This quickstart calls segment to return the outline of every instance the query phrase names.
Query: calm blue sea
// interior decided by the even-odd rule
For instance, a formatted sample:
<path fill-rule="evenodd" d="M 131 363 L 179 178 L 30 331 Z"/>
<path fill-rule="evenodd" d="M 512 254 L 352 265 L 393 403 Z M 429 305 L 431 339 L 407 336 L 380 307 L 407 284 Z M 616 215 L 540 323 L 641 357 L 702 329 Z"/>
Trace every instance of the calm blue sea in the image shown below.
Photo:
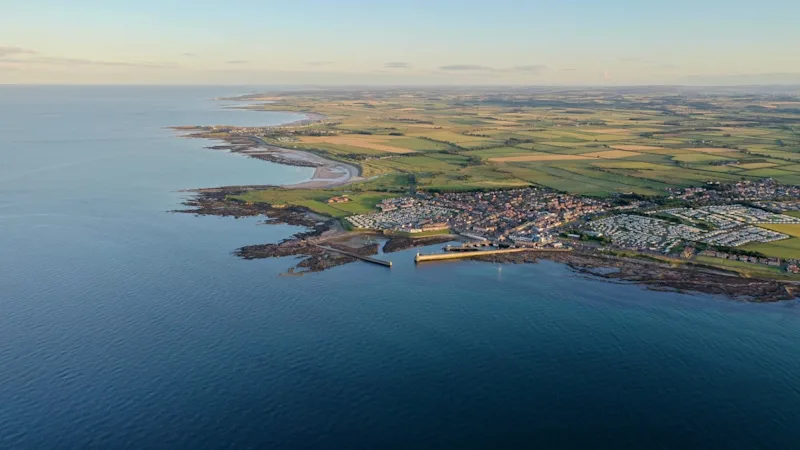
<path fill-rule="evenodd" d="M 463 262 L 414 266 L 411 251 L 392 255 L 392 270 L 358 263 L 299 278 L 278 277 L 293 260 L 241 261 L 230 254 L 241 245 L 278 241 L 296 230 L 289 226 L 259 226 L 256 221 L 172 214 L 187 188 L 235 184 L 276 184 L 305 180 L 312 170 L 281 166 L 202 148 L 207 142 L 179 138 L 164 126 L 195 124 L 270 125 L 297 119 L 296 115 L 232 110 L 213 98 L 253 91 L 247 88 L 104 87 L 34 87 L 0 86 L 0 449 L 274 448 L 279 449 L 503 448 L 790 449 L 800 448 L 800 310 L 793 303 L 754 305 L 706 296 L 649 292 L 637 286 L 606 283 L 582 277 L 557 264 L 503 265 Z"/>

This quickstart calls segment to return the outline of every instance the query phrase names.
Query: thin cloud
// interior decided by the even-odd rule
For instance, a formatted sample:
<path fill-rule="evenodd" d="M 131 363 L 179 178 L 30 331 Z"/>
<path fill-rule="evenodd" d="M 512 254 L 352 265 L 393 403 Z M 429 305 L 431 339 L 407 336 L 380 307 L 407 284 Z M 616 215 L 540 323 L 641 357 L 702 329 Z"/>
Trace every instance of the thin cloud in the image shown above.
<path fill-rule="evenodd" d="M 438 69 L 448 71 L 482 72 L 519 73 L 537 74 L 549 69 L 544 65 L 525 65 L 515 66 L 508 68 L 504 68 L 498 69 L 487 66 L 479 65 L 462 64 L 458 65 L 453 65 L 443 66 Z"/>
<path fill-rule="evenodd" d="M 324 66 L 329 65 L 333 63 L 332 61 L 311 61 L 307 63 L 307 64 L 311 66 Z"/>
<path fill-rule="evenodd" d="M 384 65 L 384 67 L 389 68 L 407 68 L 411 67 L 411 64 L 404 62 L 389 62 Z"/>
<path fill-rule="evenodd" d="M 31 54 L 35 54 L 36 52 L 32 50 L 24 48 L 11 46 L 0 46 L 0 57 L 3 57 L 12 55 Z"/>
<path fill-rule="evenodd" d="M 25 58 L 14 58 L 0 57 L 0 62 L 4 62 L 25 65 L 45 65 L 70 66 L 98 66 L 121 67 L 167 68 L 173 68 L 178 66 L 174 64 L 143 62 L 101 61 L 77 58 L 48 57 L 42 56 L 36 56 Z"/>
<path fill-rule="evenodd" d="M 563 68 L 559 71 L 566 72 L 576 71 L 579 69 L 573 68 Z"/>
<path fill-rule="evenodd" d="M 185 52 L 187 53 L 182 53 L 182 56 L 187 57 L 193 57 L 197 55 L 195 53 Z"/>
<path fill-rule="evenodd" d="M 537 74 L 545 71 L 549 68 L 544 65 L 525 65 L 521 66 L 516 66 L 507 70 L 514 72 L 521 72 L 533 74 Z"/>
<path fill-rule="evenodd" d="M 494 70 L 490 67 L 479 65 L 461 64 L 456 65 L 449 65 L 440 67 L 441 70 L 450 71 L 489 71 Z"/>
<path fill-rule="evenodd" d="M 245 64 L 249 62 L 246 60 L 229 60 L 225 62 L 228 64 L 235 64 L 233 65 L 240 64 Z"/>

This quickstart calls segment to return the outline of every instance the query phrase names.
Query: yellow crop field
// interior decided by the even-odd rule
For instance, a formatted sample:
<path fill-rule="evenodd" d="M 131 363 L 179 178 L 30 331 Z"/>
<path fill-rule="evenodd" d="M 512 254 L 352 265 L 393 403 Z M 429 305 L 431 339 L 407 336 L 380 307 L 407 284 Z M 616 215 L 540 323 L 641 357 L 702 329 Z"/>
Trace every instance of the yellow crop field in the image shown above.
<path fill-rule="evenodd" d="M 573 155 L 551 154 L 542 153 L 538 154 L 534 154 L 519 156 L 515 156 L 492 158 L 488 160 L 495 162 L 521 162 L 544 161 L 580 160 L 591 159 L 580 155 Z"/>
<path fill-rule="evenodd" d="M 545 161 L 561 161 L 576 160 L 599 159 L 616 159 L 639 155 L 640 153 L 616 150 L 595 152 L 574 155 L 564 154 L 548 154 L 544 153 L 515 156 L 502 157 L 494 158 L 490 158 L 490 161 L 497 162 L 522 162 Z"/>
<path fill-rule="evenodd" d="M 611 148 L 613 149 L 627 151 L 656 151 L 665 150 L 663 147 L 659 147 L 643 145 L 636 145 L 622 144 L 620 145 L 612 145 Z"/>
<path fill-rule="evenodd" d="M 632 130 L 617 128 L 608 128 L 604 129 L 586 129 L 580 130 L 583 132 L 599 134 L 631 134 Z"/>
<path fill-rule="evenodd" d="M 338 145 L 345 145 L 393 153 L 415 153 L 411 150 L 384 144 L 392 140 L 387 137 L 383 137 L 352 135 L 338 135 L 336 136 L 326 136 L 304 137 L 300 138 L 302 143 L 324 143 Z"/>
<path fill-rule="evenodd" d="M 579 155 L 582 156 L 592 158 L 617 159 L 635 156 L 641 155 L 642 154 L 633 151 L 617 150 L 610 150 L 608 151 L 602 151 L 598 152 L 586 153 Z"/>
<path fill-rule="evenodd" d="M 451 131 L 440 131 L 424 132 L 423 135 L 435 140 L 455 143 L 456 144 L 460 144 L 469 142 L 471 143 L 486 142 L 491 141 L 486 138 L 475 136 L 471 136 Z"/>
<path fill-rule="evenodd" d="M 735 167 L 737 167 L 747 169 L 759 169 L 773 167 L 777 165 L 778 164 L 770 163 L 748 163 L 744 164 L 740 164 Z"/>
<path fill-rule="evenodd" d="M 800 238 L 800 224 L 758 224 L 759 227 L 786 234 L 791 236 Z M 800 257 L 800 255 L 797 256 Z"/>
<path fill-rule="evenodd" d="M 725 148 L 716 148 L 710 147 L 712 148 L 689 148 L 685 150 L 688 150 L 697 152 L 708 153 L 725 153 L 738 152 L 738 150 Z"/>
<path fill-rule="evenodd" d="M 541 144 L 558 147 L 571 148 L 582 148 L 586 147 L 590 145 L 596 145 L 591 142 L 584 142 L 580 143 L 570 142 L 548 141 L 542 141 Z"/>
<path fill-rule="evenodd" d="M 611 169 L 619 169 L 642 170 L 664 170 L 668 168 L 667 166 L 647 162 L 631 161 L 612 161 L 608 162 L 603 162 L 593 163 L 592 166 Z"/>
<path fill-rule="evenodd" d="M 560 130 L 556 132 L 559 138 L 564 138 L 579 139 L 585 141 L 617 141 L 626 139 L 627 137 L 623 135 L 607 134 L 592 134 L 570 131 Z"/>
<path fill-rule="evenodd" d="M 433 124 L 427 124 L 412 123 L 408 124 L 404 124 L 404 126 L 412 128 L 421 128 L 432 129 L 441 128 L 441 126 Z"/>

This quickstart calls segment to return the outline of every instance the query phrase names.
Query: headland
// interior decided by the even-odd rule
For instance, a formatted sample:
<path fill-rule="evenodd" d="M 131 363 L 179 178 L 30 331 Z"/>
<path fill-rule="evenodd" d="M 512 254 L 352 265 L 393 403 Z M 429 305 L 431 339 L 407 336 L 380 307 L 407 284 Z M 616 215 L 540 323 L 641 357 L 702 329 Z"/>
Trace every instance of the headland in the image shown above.
<path fill-rule="evenodd" d="M 244 127 L 222 126 L 177 128 L 187 137 L 223 140 L 226 144 L 210 147 L 276 163 L 317 168 L 311 181 L 289 186 L 243 186 L 196 190 L 183 212 L 231 216 L 266 216 L 268 221 L 304 226 L 309 230 L 278 243 L 242 247 L 235 254 L 246 259 L 295 255 L 304 257 L 291 273 L 318 271 L 355 261 L 358 257 L 459 240 L 466 243 L 455 250 L 474 252 L 469 259 L 501 263 L 529 263 L 548 258 L 568 265 L 581 274 L 619 282 L 634 282 L 652 289 L 710 293 L 756 301 L 794 299 L 800 279 L 800 203 L 791 164 L 800 153 L 800 141 L 791 126 L 800 122 L 791 112 L 749 114 L 753 107 L 770 102 L 770 96 L 749 98 L 719 92 L 703 105 L 690 93 L 674 98 L 658 92 L 623 94 L 613 91 L 594 93 L 591 101 L 586 93 L 492 91 L 469 93 L 440 90 L 400 90 L 366 91 L 297 92 L 243 98 L 249 102 L 262 100 L 270 103 L 247 105 L 247 110 L 322 111 L 303 122 L 274 127 Z M 474 246 L 484 246 L 502 251 L 481 254 Z M 771 139 L 780 150 L 765 147 L 763 141 Z"/>

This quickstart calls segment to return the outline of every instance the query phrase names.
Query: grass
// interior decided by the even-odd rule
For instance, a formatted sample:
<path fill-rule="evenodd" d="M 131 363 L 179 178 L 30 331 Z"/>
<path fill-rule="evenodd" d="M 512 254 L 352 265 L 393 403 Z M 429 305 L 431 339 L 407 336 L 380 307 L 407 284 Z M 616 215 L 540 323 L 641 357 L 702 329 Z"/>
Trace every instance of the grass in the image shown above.
<path fill-rule="evenodd" d="M 762 169 L 776 166 L 778 164 L 772 163 L 764 162 L 762 163 L 749 163 L 739 164 L 737 167 L 744 169 L 750 170 L 755 169 Z"/>
<path fill-rule="evenodd" d="M 800 239 L 796 238 L 790 238 L 785 240 L 768 243 L 754 243 L 745 245 L 741 247 L 746 250 L 759 252 L 765 255 L 785 259 L 800 259 Z"/>
<path fill-rule="evenodd" d="M 426 231 L 415 233 L 411 233 L 396 231 L 389 232 L 384 230 L 384 234 L 394 236 L 400 236 L 414 238 L 419 238 L 433 236 L 450 234 L 451 230 L 447 229 L 445 230 L 438 230 Z"/>
<path fill-rule="evenodd" d="M 702 153 L 690 153 L 688 154 L 683 154 L 677 155 L 672 158 L 674 161 L 683 162 L 710 162 L 714 161 L 731 160 L 725 157 L 712 154 Z"/>
<path fill-rule="evenodd" d="M 649 195 L 664 195 L 669 187 L 699 186 L 709 181 L 733 181 L 771 177 L 782 183 L 800 184 L 800 135 L 784 124 L 800 119 L 796 112 L 749 108 L 775 99 L 719 94 L 704 95 L 701 103 L 688 107 L 684 100 L 673 102 L 671 93 L 645 92 L 630 93 L 594 91 L 518 91 L 496 92 L 400 88 L 384 91 L 362 92 L 314 90 L 271 95 L 263 110 L 317 111 L 329 119 L 307 128 L 332 133 L 334 137 L 300 136 L 301 141 L 283 145 L 309 149 L 361 166 L 365 177 L 379 176 L 341 190 L 356 195 L 368 192 L 397 195 L 408 190 L 408 175 L 415 174 L 419 190 L 452 190 L 539 185 L 571 193 L 603 196 L 621 192 L 636 192 Z M 323 202 L 335 191 L 307 194 L 279 194 L 278 199 L 341 215 L 364 210 L 369 206 L 355 201 L 350 204 L 327 205 Z M 709 163 L 737 159 L 740 165 L 720 166 Z M 413 152 L 409 157 L 398 152 Z"/>
<path fill-rule="evenodd" d="M 465 152 L 463 154 L 487 159 L 490 158 L 525 155 L 542 154 L 528 149 L 517 147 L 509 147 L 505 146 L 491 149 L 474 150 Z"/>
<path fill-rule="evenodd" d="M 785 272 L 779 267 L 748 263 L 742 261 L 703 256 L 697 256 L 696 261 L 705 264 L 737 272 L 746 277 L 790 278 L 792 276 Z"/>
<path fill-rule="evenodd" d="M 792 237 L 787 239 L 765 243 L 753 243 L 741 247 L 747 250 L 760 252 L 768 256 L 777 257 L 785 259 L 800 259 L 800 224 L 761 224 L 759 227 L 786 234 Z"/>
<path fill-rule="evenodd" d="M 277 206 L 282 205 L 294 205 L 306 207 L 315 212 L 332 217 L 344 217 L 356 214 L 367 214 L 376 211 L 375 205 L 386 198 L 396 197 L 398 195 L 392 193 L 368 191 L 364 192 L 349 192 L 345 190 L 334 189 L 330 190 L 272 189 L 251 191 L 231 198 L 243 201 L 257 203 L 262 202 Z M 352 200 L 346 203 L 328 204 L 327 200 L 332 197 L 346 195 Z"/>
<path fill-rule="evenodd" d="M 790 236 L 796 237 L 800 237 L 800 224 L 763 224 L 758 226 L 759 227 L 786 234 Z"/>

